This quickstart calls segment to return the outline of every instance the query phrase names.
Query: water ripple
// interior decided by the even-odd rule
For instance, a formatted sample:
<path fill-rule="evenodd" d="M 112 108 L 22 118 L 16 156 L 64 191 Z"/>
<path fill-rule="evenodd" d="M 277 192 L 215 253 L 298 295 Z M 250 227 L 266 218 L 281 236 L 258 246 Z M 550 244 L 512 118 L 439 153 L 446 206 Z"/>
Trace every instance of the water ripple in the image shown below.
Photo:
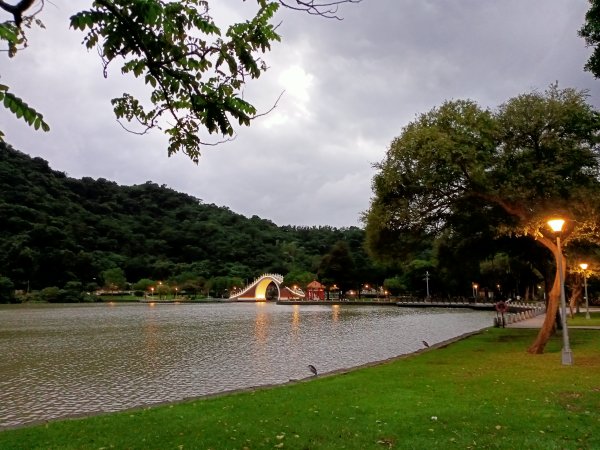
<path fill-rule="evenodd" d="M 432 344 L 488 326 L 491 321 L 491 313 L 457 310 L 437 310 L 405 309 L 388 306 L 279 306 L 271 304 L 129 305 L 21 306 L 0 306 L 0 427 L 16 426 L 37 421 L 101 411 L 115 411 L 137 406 L 181 399 L 248 387 L 285 382 L 310 376 L 307 365 L 312 363 L 322 373 L 385 359 L 421 349 L 423 339 Z"/>

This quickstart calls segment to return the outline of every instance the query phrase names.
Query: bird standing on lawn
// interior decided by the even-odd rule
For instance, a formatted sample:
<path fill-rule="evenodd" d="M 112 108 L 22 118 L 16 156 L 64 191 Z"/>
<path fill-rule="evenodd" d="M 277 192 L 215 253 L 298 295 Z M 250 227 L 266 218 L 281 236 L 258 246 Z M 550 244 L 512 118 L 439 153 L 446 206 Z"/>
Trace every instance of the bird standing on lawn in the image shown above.
<path fill-rule="evenodd" d="M 313 374 L 315 377 L 317 374 L 317 370 L 314 365 L 310 365 L 309 363 L 308 367 L 309 369 Z"/>

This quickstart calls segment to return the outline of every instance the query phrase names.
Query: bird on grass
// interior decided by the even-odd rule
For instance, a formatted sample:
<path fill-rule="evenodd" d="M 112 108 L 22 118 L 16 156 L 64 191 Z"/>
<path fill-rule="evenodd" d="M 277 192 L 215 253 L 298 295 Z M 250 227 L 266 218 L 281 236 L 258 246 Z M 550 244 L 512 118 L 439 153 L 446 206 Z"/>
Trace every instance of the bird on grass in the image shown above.
<path fill-rule="evenodd" d="M 430 346 L 428 342 L 424 340 L 422 342 L 425 347 L 429 348 Z"/>
<path fill-rule="evenodd" d="M 315 377 L 318 373 L 317 370 L 314 365 L 310 365 L 309 363 L 308 368 L 312 373 Z"/>

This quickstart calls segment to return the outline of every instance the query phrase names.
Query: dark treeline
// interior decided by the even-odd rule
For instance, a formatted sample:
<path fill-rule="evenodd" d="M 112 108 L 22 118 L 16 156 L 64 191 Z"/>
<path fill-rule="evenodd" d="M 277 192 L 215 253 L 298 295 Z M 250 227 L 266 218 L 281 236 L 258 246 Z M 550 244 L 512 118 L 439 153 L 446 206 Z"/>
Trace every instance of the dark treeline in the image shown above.
<path fill-rule="evenodd" d="M 73 179 L 58 171 L 51 169 L 46 161 L 38 157 L 33 158 L 0 143 L 0 284 L 13 290 L 27 292 L 52 287 L 86 290 L 130 287 L 142 280 L 161 280 L 201 290 L 220 279 L 222 289 L 228 285 L 243 283 L 264 272 L 282 273 L 297 283 L 315 277 L 335 282 L 327 272 L 343 270 L 351 275 L 351 283 L 381 283 L 383 274 L 375 269 L 363 248 L 364 231 L 356 226 L 347 228 L 280 226 L 256 216 L 247 218 L 226 208 L 204 203 L 199 199 L 150 182 L 133 186 L 122 186 L 104 179 Z M 341 247 L 344 268 L 329 253 L 339 254 Z"/>
<path fill-rule="evenodd" d="M 86 296 L 85 292 L 134 290 L 142 294 L 173 295 L 175 290 L 196 296 L 227 296 L 231 289 L 240 287 L 265 272 L 283 274 L 286 284 L 304 286 L 315 279 L 343 294 L 377 287 L 380 293 L 426 296 L 428 287 L 433 296 L 467 296 L 495 291 L 496 296 L 542 297 L 546 282 L 552 279 L 548 255 L 518 239 L 498 239 L 494 236 L 475 232 L 459 234 L 470 237 L 460 239 L 448 237 L 442 242 L 416 238 L 410 252 L 398 252 L 398 262 L 375 263 L 365 249 L 365 231 L 357 226 L 349 228 L 282 226 L 256 216 L 250 218 L 151 182 L 133 186 L 122 186 L 104 179 L 74 179 L 50 168 L 45 160 L 28 156 L 0 143 L 0 302 L 34 300 L 68 302 L 97 298 Z M 529 262 L 535 255 L 543 263 L 538 271 Z M 476 229 L 477 224 L 471 215 L 462 225 Z M 581 277 L 575 274 L 576 293 L 580 291 Z"/>

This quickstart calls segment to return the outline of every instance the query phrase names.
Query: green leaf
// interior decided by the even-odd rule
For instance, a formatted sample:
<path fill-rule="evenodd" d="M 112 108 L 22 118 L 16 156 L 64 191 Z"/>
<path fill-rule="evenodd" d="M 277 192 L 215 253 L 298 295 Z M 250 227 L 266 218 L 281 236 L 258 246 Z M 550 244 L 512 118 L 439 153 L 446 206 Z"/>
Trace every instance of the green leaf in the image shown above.
<path fill-rule="evenodd" d="M 280 40 L 271 21 L 279 6 L 277 0 L 260 0 L 252 18 L 228 26 L 225 37 L 210 15 L 209 2 L 198 0 L 163 1 L 159 0 L 120 0 L 108 2 L 92 2 L 90 9 L 71 16 L 71 28 L 87 32 L 83 40 L 85 46 L 90 49 L 99 47 L 104 67 L 116 61 L 120 63 L 121 73 L 144 78 L 144 83 L 153 89 L 143 103 L 126 94 L 112 101 L 115 115 L 119 119 L 141 124 L 146 129 L 164 126 L 167 130 L 174 129 L 170 135 L 169 154 L 179 150 L 189 155 L 200 155 L 193 147 L 201 142 L 200 133 L 218 133 L 226 136 L 234 134 L 233 121 L 248 126 L 256 109 L 242 99 L 246 81 L 260 76 L 268 68 L 259 55 L 270 49 L 272 42 Z M 150 107 L 146 109 L 140 105 L 148 103 Z"/>
<path fill-rule="evenodd" d="M 0 23 L 0 40 L 4 40 L 13 43 L 13 44 L 18 42 L 18 29 L 12 24 L 6 22 L 4 23 Z"/>
<path fill-rule="evenodd" d="M 23 119 L 28 124 L 37 130 L 41 127 L 43 131 L 49 131 L 49 127 L 43 120 L 43 116 L 28 105 L 21 99 L 8 91 L 8 87 L 2 86 L 6 89 L 0 89 L 0 98 L 4 107 L 9 110 L 19 119 Z"/>

